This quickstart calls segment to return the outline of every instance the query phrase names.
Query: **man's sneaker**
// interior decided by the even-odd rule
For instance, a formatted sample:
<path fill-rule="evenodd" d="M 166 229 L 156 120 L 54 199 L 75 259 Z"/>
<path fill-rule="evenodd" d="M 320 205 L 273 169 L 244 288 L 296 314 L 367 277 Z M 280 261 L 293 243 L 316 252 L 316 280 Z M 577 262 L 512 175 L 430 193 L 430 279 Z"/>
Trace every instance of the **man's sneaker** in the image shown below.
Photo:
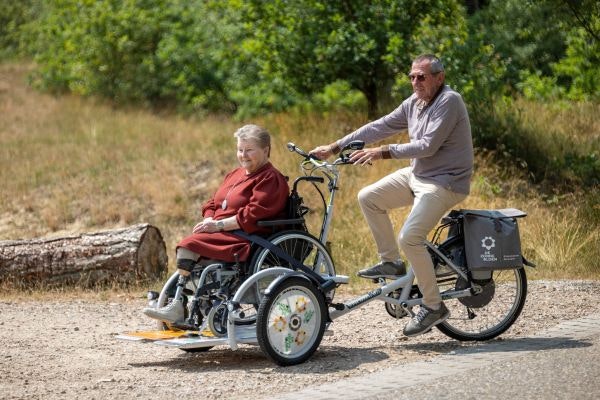
<path fill-rule="evenodd" d="M 361 277 L 373 279 L 382 278 L 387 278 L 394 279 L 402 275 L 406 275 L 406 267 L 403 261 L 399 261 L 395 262 L 385 261 L 387 262 L 381 262 L 377 264 L 370 268 L 364 269 L 357 272 L 357 275 Z"/>
<path fill-rule="evenodd" d="M 184 320 L 184 309 L 183 305 L 182 300 L 175 300 L 166 306 L 159 308 L 154 308 L 150 307 L 144 308 L 143 313 L 151 318 L 166 322 L 173 323 L 180 322 Z"/>
<path fill-rule="evenodd" d="M 450 312 L 442 301 L 440 308 L 437 310 L 433 310 L 422 304 L 419 311 L 406 325 L 403 332 L 407 336 L 415 336 L 427 332 L 434 326 L 444 321 L 450 316 Z"/>

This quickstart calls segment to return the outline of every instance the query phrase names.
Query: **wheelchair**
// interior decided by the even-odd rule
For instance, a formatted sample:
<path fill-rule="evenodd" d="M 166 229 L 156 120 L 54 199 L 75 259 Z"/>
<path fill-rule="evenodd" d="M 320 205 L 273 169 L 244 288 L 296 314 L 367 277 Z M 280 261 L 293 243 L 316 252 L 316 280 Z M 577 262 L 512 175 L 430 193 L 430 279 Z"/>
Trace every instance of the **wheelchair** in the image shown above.
<path fill-rule="evenodd" d="M 250 256 L 246 262 L 223 262 L 216 260 L 201 260 L 194 266 L 183 290 L 183 301 L 186 321 L 182 324 L 169 324 L 159 321 L 159 329 L 203 330 L 206 326 L 214 336 L 225 336 L 227 332 L 227 303 L 248 277 L 267 268 L 280 267 L 292 268 L 291 263 L 270 249 L 252 243 Z M 331 257 L 326 247 L 305 229 L 304 218 L 289 218 L 289 219 L 259 222 L 258 226 L 285 227 L 291 228 L 277 231 L 265 238 L 270 243 L 305 265 L 310 265 L 313 271 L 326 276 L 335 276 L 335 268 Z M 240 303 L 242 310 L 236 324 L 245 325 L 254 323 L 260 300 L 273 278 L 266 277 L 254 284 L 252 290 L 248 290 Z M 149 292 L 150 305 L 158 308 L 168 304 L 175 295 L 180 275 L 175 271 L 168 279 L 160 293 Z M 292 192 L 290 203 L 297 194 Z"/>
<path fill-rule="evenodd" d="M 337 167 L 322 171 L 319 176 L 312 175 L 320 164 L 290 142 L 288 149 L 301 155 L 305 159 L 300 165 L 305 174 L 295 179 L 288 199 L 285 219 L 258 222 L 258 226 L 270 228 L 271 233 L 267 235 L 249 235 L 241 231 L 232 232 L 251 242 L 250 256 L 246 262 L 224 262 L 216 260 L 199 260 L 192 270 L 189 278 L 183 280 L 176 271 L 170 276 L 160 292 L 148 292 L 149 306 L 158 308 L 166 305 L 181 293 L 185 312 L 185 321 L 175 324 L 158 322 L 158 330 L 172 336 L 167 337 L 153 334 L 153 338 L 166 339 L 163 344 L 171 344 L 187 352 L 205 351 L 225 340 L 235 350 L 238 342 L 259 343 L 267 355 L 282 365 L 296 364 L 307 359 L 317 348 L 327 325 L 331 322 L 326 314 L 327 306 L 333 302 L 336 287 L 348 282 L 348 277 L 336 275 L 334 264 L 326 245 L 338 177 Z M 295 345 L 291 346 L 289 337 L 284 339 L 283 352 L 274 351 L 269 340 L 261 340 L 259 330 L 261 307 L 270 289 L 281 286 L 281 279 L 293 277 L 305 284 L 315 285 L 307 292 L 295 297 L 297 315 L 292 327 Z M 318 237 L 308 231 L 305 216 L 311 211 L 305 204 L 299 193 L 299 184 L 311 184 L 316 188 L 323 202 L 323 219 Z M 360 147 L 360 143 L 354 143 L 343 152 L 338 164 L 349 163 L 348 153 Z M 324 183 L 328 179 L 329 198 L 327 202 L 319 183 Z M 306 305 L 318 303 L 318 315 L 314 319 L 308 315 L 316 310 Z M 299 327 L 303 324 L 312 326 L 310 333 Z M 277 327 L 285 322 L 281 318 L 274 322 Z"/>

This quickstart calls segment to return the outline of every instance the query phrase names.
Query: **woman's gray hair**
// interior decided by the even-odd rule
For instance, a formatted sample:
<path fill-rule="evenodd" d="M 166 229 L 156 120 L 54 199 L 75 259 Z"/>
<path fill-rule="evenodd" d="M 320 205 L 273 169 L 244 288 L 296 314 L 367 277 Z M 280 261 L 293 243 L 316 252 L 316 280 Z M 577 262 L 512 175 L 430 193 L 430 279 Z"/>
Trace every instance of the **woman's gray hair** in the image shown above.
<path fill-rule="evenodd" d="M 436 56 L 432 54 L 423 54 L 413 59 L 413 64 L 419 63 L 424 61 L 428 61 L 430 65 L 430 74 L 436 74 L 444 71 L 444 66 L 440 59 Z"/>
<path fill-rule="evenodd" d="M 269 152 L 270 154 L 271 138 L 269 133 L 266 129 L 254 124 L 249 124 L 243 126 L 236 131 L 233 136 L 240 140 L 254 140 L 262 149 L 269 147 Z"/>

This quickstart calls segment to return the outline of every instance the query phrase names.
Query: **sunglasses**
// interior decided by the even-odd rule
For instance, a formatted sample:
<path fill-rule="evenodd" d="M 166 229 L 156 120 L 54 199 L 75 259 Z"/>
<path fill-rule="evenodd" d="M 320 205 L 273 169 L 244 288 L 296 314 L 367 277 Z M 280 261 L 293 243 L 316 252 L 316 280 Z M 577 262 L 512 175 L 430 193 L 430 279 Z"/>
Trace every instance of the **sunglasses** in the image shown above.
<path fill-rule="evenodd" d="M 428 74 L 408 74 L 408 78 L 412 81 L 416 80 L 415 79 L 420 82 L 423 82 Z"/>

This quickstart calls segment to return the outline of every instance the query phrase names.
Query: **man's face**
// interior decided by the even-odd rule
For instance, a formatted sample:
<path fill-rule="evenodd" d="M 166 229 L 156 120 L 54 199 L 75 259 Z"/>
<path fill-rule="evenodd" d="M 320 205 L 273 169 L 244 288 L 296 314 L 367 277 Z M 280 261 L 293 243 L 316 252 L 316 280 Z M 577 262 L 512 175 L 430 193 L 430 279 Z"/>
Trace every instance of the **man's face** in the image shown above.
<path fill-rule="evenodd" d="M 409 76 L 413 90 L 419 99 L 429 102 L 442 84 L 444 80 L 444 72 L 440 72 L 436 74 L 430 74 L 430 62 L 426 60 L 418 63 L 413 63 Z"/>

